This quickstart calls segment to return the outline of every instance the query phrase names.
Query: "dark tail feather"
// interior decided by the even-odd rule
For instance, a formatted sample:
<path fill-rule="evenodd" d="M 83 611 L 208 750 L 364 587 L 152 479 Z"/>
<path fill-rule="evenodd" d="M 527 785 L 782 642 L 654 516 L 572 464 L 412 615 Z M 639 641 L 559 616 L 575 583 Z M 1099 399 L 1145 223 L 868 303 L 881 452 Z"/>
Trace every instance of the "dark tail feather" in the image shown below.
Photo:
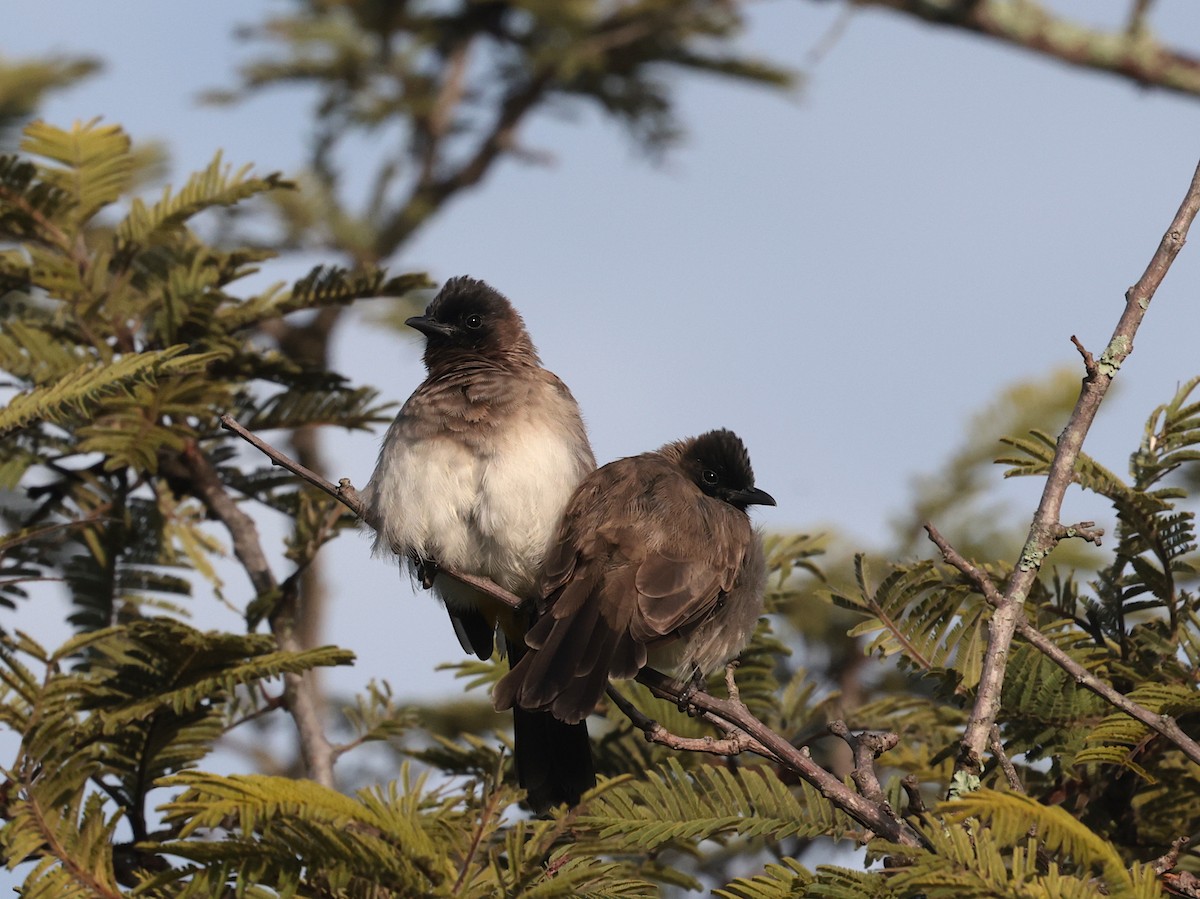
<path fill-rule="evenodd" d="M 583 792 L 595 786 L 596 782 L 586 722 L 567 724 L 545 711 L 531 711 L 514 705 L 514 755 L 518 782 L 527 792 L 529 804 L 535 812 L 540 814 L 559 804 L 577 805 Z M 513 646 L 518 641 L 510 641 L 509 650 L 510 667 L 515 665 L 525 653 L 525 645 Z"/>
<path fill-rule="evenodd" d="M 530 711 L 514 706 L 514 751 L 518 782 L 526 789 L 530 806 L 539 814 L 559 804 L 577 805 L 582 794 L 596 784 L 592 761 L 590 743 L 585 723 L 569 724 L 560 721 L 547 712 Z"/>

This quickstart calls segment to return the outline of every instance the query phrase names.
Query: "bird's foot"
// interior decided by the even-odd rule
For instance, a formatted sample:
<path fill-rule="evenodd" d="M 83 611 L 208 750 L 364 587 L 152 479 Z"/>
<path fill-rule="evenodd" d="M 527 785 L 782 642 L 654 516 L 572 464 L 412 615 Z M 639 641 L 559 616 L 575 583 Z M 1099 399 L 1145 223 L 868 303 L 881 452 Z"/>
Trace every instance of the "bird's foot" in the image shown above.
<path fill-rule="evenodd" d="M 684 684 L 677 703 L 679 710 L 693 716 L 698 712 L 691 704 L 691 698 L 698 692 L 703 691 L 706 686 L 706 679 L 698 669 L 694 669 Z"/>

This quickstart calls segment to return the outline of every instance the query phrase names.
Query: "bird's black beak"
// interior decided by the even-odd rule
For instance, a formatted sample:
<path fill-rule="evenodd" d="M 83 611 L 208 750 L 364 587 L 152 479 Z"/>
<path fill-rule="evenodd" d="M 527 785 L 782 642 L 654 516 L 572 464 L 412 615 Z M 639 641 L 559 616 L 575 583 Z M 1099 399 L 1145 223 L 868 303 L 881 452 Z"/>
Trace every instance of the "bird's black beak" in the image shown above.
<path fill-rule="evenodd" d="M 757 488 L 748 488 L 748 489 L 736 491 L 730 499 L 735 504 L 745 507 L 752 505 L 763 505 L 776 506 L 777 504 L 774 498 L 766 492 Z"/>
<path fill-rule="evenodd" d="M 427 336 L 438 336 L 449 337 L 454 335 L 457 330 L 454 326 L 439 322 L 424 315 L 410 317 L 404 323 Z"/>

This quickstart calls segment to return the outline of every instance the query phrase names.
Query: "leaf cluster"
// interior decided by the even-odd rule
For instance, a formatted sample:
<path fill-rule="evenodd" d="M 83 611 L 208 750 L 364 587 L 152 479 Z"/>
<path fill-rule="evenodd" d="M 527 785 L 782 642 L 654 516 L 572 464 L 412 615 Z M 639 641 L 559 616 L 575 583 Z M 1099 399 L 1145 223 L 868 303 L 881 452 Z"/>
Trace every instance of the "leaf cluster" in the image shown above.
<path fill-rule="evenodd" d="M 232 169 L 218 157 L 176 190 L 166 187 L 154 201 L 131 196 L 139 157 L 122 129 L 90 121 L 65 130 L 38 121 L 26 127 L 20 155 L 0 157 L 0 307 L 7 324 L 0 338 L 0 369 L 13 395 L 0 416 L 0 488 L 12 491 L 4 511 L 15 531 L 0 539 L 0 600 L 20 599 L 24 583 L 57 576 L 70 584 L 79 628 L 113 624 L 124 611 L 190 594 L 195 571 L 219 587 L 211 558 L 223 549 L 203 527 L 207 513 L 187 461 L 190 453 L 210 457 L 230 486 L 295 515 L 291 557 L 301 568 L 334 532 L 327 507 L 270 469 L 238 465 L 216 420 L 229 411 L 259 430 L 330 424 L 361 429 L 381 420 L 383 409 L 373 390 L 351 385 L 334 373 L 298 363 L 262 339 L 262 329 L 296 312 L 405 293 L 424 284 L 423 276 L 388 277 L 383 271 L 319 267 L 290 286 L 279 284 L 245 297 L 234 292 L 237 284 L 273 254 L 256 248 L 217 246 L 203 238 L 202 216 L 289 187 L 278 175 L 257 176 L 247 167 Z"/>
<path fill-rule="evenodd" d="M 69 592 L 75 636 L 53 653 L 18 634 L 0 645 L 5 725 L 22 738 L 17 758 L 6 766 L 6 824 L 0 833 L 9 865 L 28 864 L 27 896 L 117 895 L 172 865 L 154 843 L 176 836 L 170 825 L 159 832 L 151 796 L 206 757 L 229 728 L 282 707 L 266 683 L 351 659 L 338 649 L 283 650 L 274 636 L 200 633 L 182 621 L 199 578 L 222 590 L 217 566 L 227 549 L 209 525 L 215 502 L 241 492 L 286 511 L 295 519 L 283 554 L 299 573 L 347 520 L 341 512 L 262 466 L 242 463 L 217 418 L 230 411 L 262 429 L 330 424 L 361 429 L 379 421 L 383 410 L 373 391 L 285 355 L 267 336 L 275 324 L 296 313 L 408 292 L 425 284 L 423 276 L 390 277 L 378 270 L 319 267 L 296 282 L 242 295 L 238 284 L 273 254 L 255 247 L 226 246 L 208 236 L 205 216 L 290 187 L 282 178 L 229 167 L 217 156 L 206 169 L 148 199 L 135 195 L 144 158 L 121 129 L 94 121 L 63 129 L 38 121 L 26 126 L 19 153 L 0 158 L 0 374 L 9 402 L 0 412 L 0 601 L 11 606 L 60 583 Z M 376 719 L 362 739 L 378 739 L 390 731 L 388 722 Z"/>
<path fill-rule="evenodd" d="M 5 768 L 4 817 L 0 840 L 8 865 L 32 864 L 23 893 L 30 896 L 120 895 L 119 884 L 132 885 L 143 870 L 167 866 L 147 845 L 173 832 L 152 832 L 150 796 L 211 753 L 214 743 L 235 723 L 229 715 L 235 693 L 263 689 L 269 681 L 316 667 L 349 663 L 352 654 L 330 647 L 299 653 L 278 652 L 271 637 L 200 632 L 174 619 L 158 617 L 82 633 L 51 653 L 21 633 L 0 642 L 0 680 L 4 687 L 0 718 L 22 738 L 15 760 Z"/>

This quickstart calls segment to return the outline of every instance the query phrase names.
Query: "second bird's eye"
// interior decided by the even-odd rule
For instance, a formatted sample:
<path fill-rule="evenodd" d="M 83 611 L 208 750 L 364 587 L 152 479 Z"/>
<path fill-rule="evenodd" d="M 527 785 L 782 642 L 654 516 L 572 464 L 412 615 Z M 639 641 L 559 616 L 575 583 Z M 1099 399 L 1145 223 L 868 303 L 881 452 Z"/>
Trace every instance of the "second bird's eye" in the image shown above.
<path fill-rule="evenodd" d="M 702 471 L 701 477 L 704 483 L 708 485 L 717 485 L 719 478 L 716 472 L 710 469 L 706 469 Z"/>
<path fill-rule="evenodd" d="M 482 327 L 483 321 L 482 315 L 476 314 L 470 314 L 464 320 L 465 327 L 472 330 L 476 330 Z"/>

